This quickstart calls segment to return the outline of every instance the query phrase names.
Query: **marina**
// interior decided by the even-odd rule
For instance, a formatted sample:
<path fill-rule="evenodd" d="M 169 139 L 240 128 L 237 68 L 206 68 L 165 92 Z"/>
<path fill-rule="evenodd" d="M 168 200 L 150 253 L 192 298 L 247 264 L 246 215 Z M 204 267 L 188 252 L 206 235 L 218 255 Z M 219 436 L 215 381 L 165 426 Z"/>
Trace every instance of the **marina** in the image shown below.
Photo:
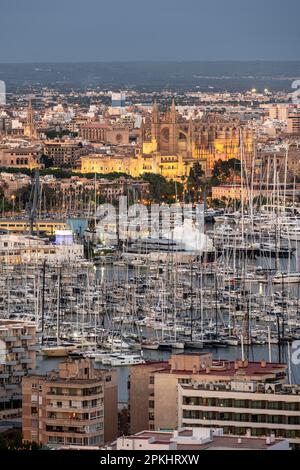
<path fill-rule="evenodd" d="M 201 247 L 198 241 L 201 234 L 190 218 L 183 227 L 176 241 L 170 236 L 164 240 L 142 238 L 129 248 L 112 246 L 111 252 L 84 258 L 83 251 L 72 249 L 78 243 L 66 238 L 63 245 L 69 254 L 67 259 L 57 255 L 52 261 L 48 258 L 21 259 L 11 234 L 12 244 L 2 250 L 3 261 L 8 258 L 16 262 L 1 265 L 0 306 L 2 318 L 30 320 L 36 324 L 41 354 L 47 357 L 92 357 L 97 362 L 118 367 L 144 362 L 144 351 L 166 351 L 203 350 L 207 348 L 235 348 L 245 356 L 245 347 L 276 345 L 280 360 L 283 360 L 283 347 L 300 339 L 299 290 L 300 286 L 298 242 L 290 239 L 283 246 L 277 234 L 291 222 L 289 215 L 282 216 L 274 233 L 268 232 L 268 243 L 264 232 L 265 220 L 259 225 L 258 216 L 253 216 L 253 223 L 239 212 L 216 216 L 216 222 L 211 221 L 213 215 L 210 210 L 210 222 L 206 224 Z M 25 245 L 29 251 L 35 249 L 35 245 Z M 28 236 L 24 234 L 23 239 L 27 243 Z M 212 256 L 215 245 L 217 252 Z"/>

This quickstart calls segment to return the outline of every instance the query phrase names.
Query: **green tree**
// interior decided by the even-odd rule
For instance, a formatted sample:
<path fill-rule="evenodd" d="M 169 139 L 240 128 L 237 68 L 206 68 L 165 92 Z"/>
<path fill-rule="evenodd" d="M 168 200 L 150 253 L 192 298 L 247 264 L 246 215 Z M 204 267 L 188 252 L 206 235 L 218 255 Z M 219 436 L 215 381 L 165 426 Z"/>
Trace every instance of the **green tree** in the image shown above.
<path fill-rule="evenodd" d="M 168 203 L 174 203 L 176 200 L 176 195 L 179 199 L 183 193 L 183 184 L 179 182 L 171 181 L 165 179 L 162 175 L 150 173 L 143 174 L 143 180 L 149 183 L 149 202 L 159 203 L 163 202 Z"/>
<path fill-rule="evenodd" d="M 45 168 L 49 168 L 53 166 L 53 158 L 49 157 L 48 155 L 42 154 L 40 159 L 40 163 L 44 165 Z"/>
<path fill-rule="evenodd" d="M 233 158 L 235 159 L 223 160 L 219 160 L 215 163 L 212 174 L 212 186 L 216 186 L 228 183 L 238 182 L 240 178 L 241 168 L 241 164 L 240 160 Z"/>
<path fill-rule="evenodd" d="M 201 194 L 205 196 L 206 190 L 208 185 L 208 181 L 205 177 L 205 173 L 202 168 L 201 164 L 199 162 L 195 162 L 190 171 L 187 181 L 187 185 L 188 193 L 192 202 L 199 201 Z"/>

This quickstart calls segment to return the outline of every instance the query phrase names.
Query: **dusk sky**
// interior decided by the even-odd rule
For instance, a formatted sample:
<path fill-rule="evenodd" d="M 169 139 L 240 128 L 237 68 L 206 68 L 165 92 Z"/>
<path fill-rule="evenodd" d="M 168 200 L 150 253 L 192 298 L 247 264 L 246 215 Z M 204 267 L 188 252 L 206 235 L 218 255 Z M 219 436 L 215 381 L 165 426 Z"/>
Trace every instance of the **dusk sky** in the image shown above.
<path fill-rule="evenodd" d="M 131 60 L 291 60 L 300 60 L 300 29 L 299 25 L 300 11 L 300 0 L 108 0 L 53 0 L 49 1 L 37 0 L 0 0 L 0 62 L 124 61 Z"/>

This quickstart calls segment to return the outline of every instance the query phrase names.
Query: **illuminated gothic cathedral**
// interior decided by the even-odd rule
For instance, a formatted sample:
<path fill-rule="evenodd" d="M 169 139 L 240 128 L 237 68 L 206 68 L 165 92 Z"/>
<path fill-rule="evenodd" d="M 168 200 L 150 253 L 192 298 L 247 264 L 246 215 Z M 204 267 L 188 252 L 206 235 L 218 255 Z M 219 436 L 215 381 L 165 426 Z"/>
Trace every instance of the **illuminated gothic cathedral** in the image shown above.
<path fill-rule="evenodd" d="M 186 175 L 193 163 L 198 160 L 207 173 L 211 171 L 216 160 L 227 160 L 231 158 L 240 158 L 241 134 L 243 139 L 243 143 L 246 154 L 252 152 L 253 139 L 251 131 L 242 127 L 238 120 L 227 120 L 219 115 L 207 115 L 198 120 L 186 119 L 177 112 L 174 99 L 170 108 L 160 114 L 157 104 L 153 105 L 151 121 L 142 126 L 142 142 L 141 157 L 144 161 L 142 170 L 150 169 L 152 159 L 156 160 L 156 173 L 159 166 L 161 174 L 167 177 L 174 178 Z"/>
<path fill-rule="evenodd" d="M 140 134 L 140 143 L 134 156 L 124 156 L 120 155 L 110 156 L 90 155 L 82 158 L 81 171 L 105 173 L 116 171 L 124 172 L 136 177 L 145 173 L 158 173 L 169 179 L 179 180 L 189 174 L 190 169 L 196 161 L 200 162 L 207 175 L 211 173 L 215 162 L 219 160 L 227 160 L 231 158 L 240 158 L 241 138 L 246 155 L 250 155 L 252 151 L 252 132 L 248 129 L 243 127 L 238 120 L 228 120 L 222 116 L 209 114 L 200 119 L 194 120 L 185 118 L 177 112 L 174 99 L 171 106 L 161 113 L 157 104 L 153 104 L 151 116 L 146 118 L 142 123 Z"/>

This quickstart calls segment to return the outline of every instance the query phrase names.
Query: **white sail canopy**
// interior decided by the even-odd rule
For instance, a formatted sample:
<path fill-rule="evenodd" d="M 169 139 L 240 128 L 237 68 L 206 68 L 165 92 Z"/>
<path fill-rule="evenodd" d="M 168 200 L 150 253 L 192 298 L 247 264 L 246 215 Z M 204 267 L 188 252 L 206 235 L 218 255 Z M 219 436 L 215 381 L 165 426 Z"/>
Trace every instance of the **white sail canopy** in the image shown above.
<path fill-rule="evenodd" d="M 213 249 L 213 243 L 211 239 L 199 230 L 191 219 L 186 219 L 183 225 L 177 226 L 170 232 L 164 234 L 163 238 L 171 240 L 179 244 L 187 251 L 196 251 L 201 252 L 211 250 Z"/>

